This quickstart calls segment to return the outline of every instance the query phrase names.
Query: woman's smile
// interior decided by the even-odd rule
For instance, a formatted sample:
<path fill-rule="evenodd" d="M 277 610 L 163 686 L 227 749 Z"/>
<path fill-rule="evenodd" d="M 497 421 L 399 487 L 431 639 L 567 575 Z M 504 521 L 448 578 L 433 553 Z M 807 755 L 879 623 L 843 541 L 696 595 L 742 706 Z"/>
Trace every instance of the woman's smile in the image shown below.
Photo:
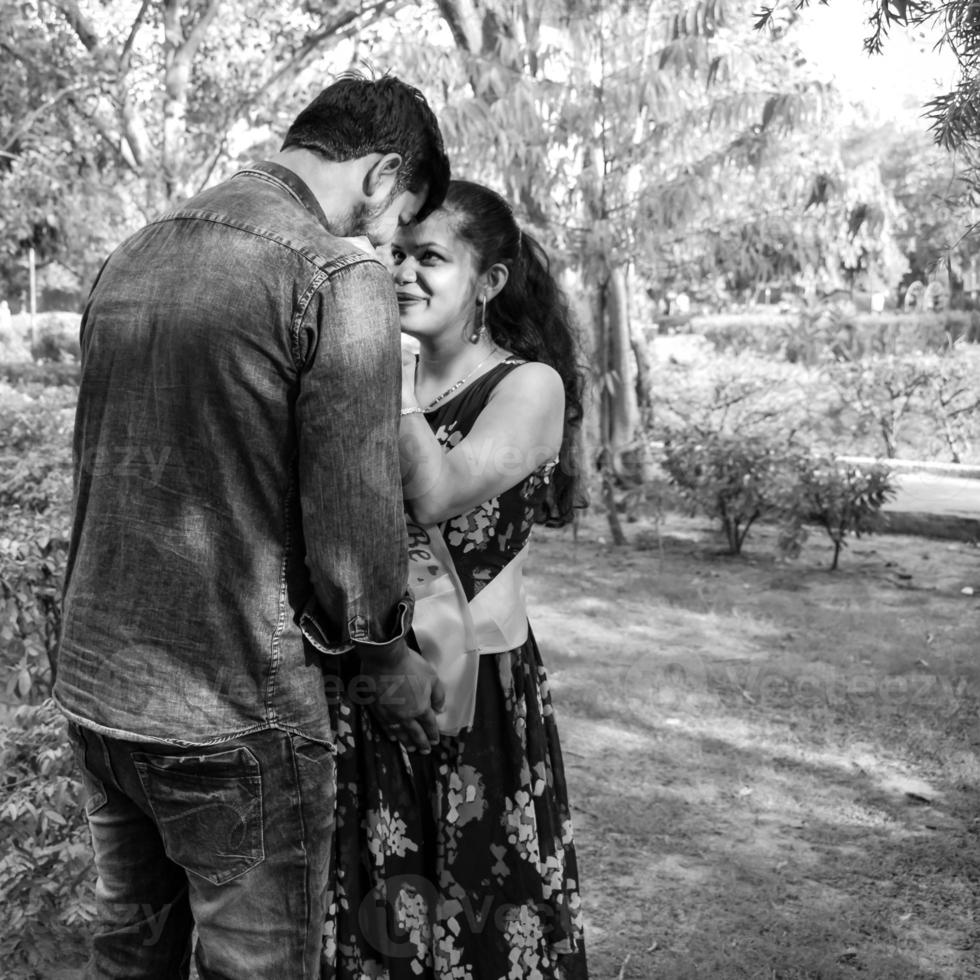
<path fill-rule="evenodd" d="M 456 235 L 448 215 L 438 211 L 419 224 L 400 228 L 391 247 L 391 267 L 403 329 L 430 338 L 457 333 L 461 338 L 470 332 L 466 327 L 473 322 L 477 313 L 477 294 L 480 277 L 473 250 Z"/>

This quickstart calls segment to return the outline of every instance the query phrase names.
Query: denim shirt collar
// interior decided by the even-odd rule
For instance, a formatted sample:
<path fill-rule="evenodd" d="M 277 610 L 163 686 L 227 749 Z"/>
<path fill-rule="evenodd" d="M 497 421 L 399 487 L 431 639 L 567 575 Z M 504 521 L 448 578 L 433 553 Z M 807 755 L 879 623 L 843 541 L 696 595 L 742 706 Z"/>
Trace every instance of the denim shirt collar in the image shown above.
<path fill-rule="evenodd" d="M 246 176 L 257 177 L 280 185 L 316 218 L 327 230 L 332 232 L 325 215 L 313 192 L 296 173 L 272 161 L 263 161 L 254 164 L 247 168 L 237 172 L 233 177 Z"/>

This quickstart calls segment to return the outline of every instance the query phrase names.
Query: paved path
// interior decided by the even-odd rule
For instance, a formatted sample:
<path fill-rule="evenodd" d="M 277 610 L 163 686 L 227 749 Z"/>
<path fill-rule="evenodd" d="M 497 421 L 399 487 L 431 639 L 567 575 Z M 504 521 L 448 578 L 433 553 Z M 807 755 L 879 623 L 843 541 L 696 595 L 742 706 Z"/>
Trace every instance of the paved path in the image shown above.
<path fill-rule="evenodd" d="M 980 479 L 968 479 L 922 472 L 898 473 L 895 477 L 898 487 L 897 497 L 884 508 L 889 511 L 943 515 L 980 520 Z"/>

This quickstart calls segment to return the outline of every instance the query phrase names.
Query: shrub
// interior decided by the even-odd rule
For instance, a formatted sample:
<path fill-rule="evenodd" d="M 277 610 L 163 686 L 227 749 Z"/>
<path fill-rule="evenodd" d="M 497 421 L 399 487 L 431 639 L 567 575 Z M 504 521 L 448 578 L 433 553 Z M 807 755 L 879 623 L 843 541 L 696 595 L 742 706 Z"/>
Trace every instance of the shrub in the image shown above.
<path fill-rule="evenodd" d="M 815 523 L 824 528 L 835 547 L 830 569 L 837 570 L 840 552 L 850 534 L 856 537 L 876 531 L 880 525 L 882 507 L 896 492 L 890 478 L 890 469 L 884 464 L 875 464 L 864 467 L 842 463 L 834 457 L 813 457 L 801 455 L 793 460 L 794 475 L 787 485 L 787 492 L 783 504 L 785 522 L 779 537 L 780 548 L 785 553 L 795 557 L 806 534 L 804 522 Z"/>
<path fill-rule="evenodd" d="M 921 357 L 885 355 L 852 362 L 829 363 L 824 371 L 829 383 L 839 392 L 843 405 L 855 418 L 855 428 L 870 430 L 880 438 L 880 447 L 888 458 L 897 457 L 903 425 L 922 399 L 930 377 L 930 370 Z"/>
<path fill-rule="evenodd" d="M 923 397 L 924 414 L 930 423 L 928 427 L 934 433 L 939 446 L 949 457 L 951 462 L 959 463 L 969 456 L 980 434 L 980 378 L 978 374 L 980 358 L 962 356 L 968 352 L 951 346 L 944 353 L 930 357 L 922 365 L 926 375 Z"/>
<path fill-rule="evenodd" d="M 52 660 L 60 627 L 60 597 L 67 554 L 71 500 L 71 458 L 67 412 L 59 398 L 44 394 L 35 399 L 14 399 L 8 392 L 7 405 L 0 407 L 0 671 L 0 680 L 8 696 L 33 703 L 50 693 Z"/>
<path fill-rule="evenodd" d="M 73 361 L 36 363 L 32 361 L 19 360 L 9 363 L 0 363 L 0 381 L 13 385 L 35 385 L 40 387 L 59 386 L 78 386 L 80 365 Z"/>
<path fill-rule="evenodd" d="M 730 553 L 737 556 L 752 525 L 763 516 L 778 512 L 785 494 L 784 483 L 788 453 L 768 439 L 737 434 L 708 433 L 688 429 L 672 433 L 664 443 L 664 465 L 669 477 L 691 509 L 720 520 Z"/>
<path fill-rule="evenodd" d="M 833 352 L 838 359 L 851 361 L 870 356 L 901 356 L 927 351 L 937 352 L 960 340 L 973 337 L 971 314 L 961 311 L 947 311 L 940 313 L 920 313 L 864 314 L 847 318 L 840 329 Z"/>
<path fill-rule="evenodd" d="M 768 517 L 780 519 L 779 547 L 784 556 L 797 557 L 808 534 L 807 523 L 822 526 L 835 546 L 831 569 L 835 570 L 847 537 L 871 533 L 879 527 L 882 506 L 896 493 L 886 464 L 862 466 L 841 463 L 835 456 L 820 456 L 768 438 L 738 433 L 710 433 L 690 428 L 672 432 L 664 447 L 664 469 L 689 508 L 720 520 L 731 554 L 740 554 L 745 539 L 754 522 Z"/>
<path fill-rule="evenodd" d="M 36 314 L 34 328 L 32 332 L 29 316 L 22 314 L 14 318 L 13 331 L 20 334 L 22 344 L 28 347 L 31 357 L 36 361 L 66 362 L 79 359 L 80 355 L 79 338 L 81 315 L 73 312 L 45 312 Z"/>
<path fill-rule="evenodd" d="M 93 914 L 93 879 L 91 847 L 63 718 L 50 701 L 51 665 L 60 626 L 62 587 L 67 550 L 71 505 L 70 400 L 64 389 L 45 389 L 33 395 L 0 386 L 0 670 L 7 703 L 0 707 L 5 714 L 0 729 L 0 772 L 4 790 L 0 813 L 0 835 L 5 843 L 0 862 L 0 905 L 4 910 L 4 928 L 0 933 L 0 951 L 4 980 L 37 980 L 81 957 L 79 935 Z M 11 711 L 9 703 L 22 702 Z"/>
<path fill-rule="evenodd" d="M 774 362 L 751 352 L 728 356 L 710 353 L 688 362 L 667 361 L 657 365 L 652 392 L 656 434 L 665 439 L 671 430 L 690 429 L 705 432 L 742 433 L 787 442 L 794 431 L 811 433 L 825 429 L 833 407 L 833 392 L 817 371 L 798 365 Z"/>
<path fill-rule="evenodd" d="M 51 693 L 52 667 L 61 624 L 61 593 L 68 548 L 67 534 L 50 529 L 45 519 L 29 512 L 21 512 L 5 520 L 4 536 L 0 538 L 0 649 L 6 696 L 27 702 L 36 702 Z"/>
<path fill-rule="evenodd" d="M 0 363 L 14 361 L 20 362 L 29 361 L 30 357 L 30 347 L 28 339 L 11 329 L 0 326 Z"/>
<path fill-rule="evenodd" d="M 0 382 L 0 453 L 15 454 L 33 449 L 45 453 L 51 453 L 65 460 L 70 449 L 72 420 L 75 403 L 75 391 L 61 387 L 36 384 L 19 384 L 15 386 Z"/>
<path fill-rule="evenodd" d="M 691 319 L 689 330 L 706 338 L 720 354 L 750 351 L 794 363 L 816 364 L 829 355 L 838 360 L 853 361 L 873 355 L 905 355 L 923 351 L 939 351 L 958 341 L 980 341 L 980 331 L 972 314 L 963 310 L 932 313 L 853 314 L 832 305 L 821 305 L 807 308 L 797 313 L 753 313 L 700 316 Z"/>
<path fill-rule="evenodd" d="M 783 358 L 787 341 L 798 329 L 799 317 L 795 314 L 765 313 L 746 313 L 742 314 L 724 314 L 695 317 L 690 322 L 691 331 L 702 336 L 720 353 L 738 353 L 748 351 Z"/>
<path fill-rule="evenodd" d="M 0 956 L 5 980 L 37 980 L 50 976 L 53 969 L 81 961 L 83 926 L 94 918 L 94 871 L 80 783 L 75 777 L 73 755 L 66 740 L 64 718 L 49 700 L 40 705 L 19 707 L 0 729 L 0 771 L 4 789 L 4 801 L 0 808 L 0 834 L 5 842 L 0 861 L 0 905 L 4 910 L 4 928 L 0 932 Z"/>

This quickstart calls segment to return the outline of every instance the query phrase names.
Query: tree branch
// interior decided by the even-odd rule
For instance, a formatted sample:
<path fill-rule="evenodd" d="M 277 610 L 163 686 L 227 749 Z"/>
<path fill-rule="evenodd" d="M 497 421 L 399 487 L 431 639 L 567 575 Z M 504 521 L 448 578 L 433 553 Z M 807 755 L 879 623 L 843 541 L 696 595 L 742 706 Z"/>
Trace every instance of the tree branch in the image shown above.
<path fill-rule="evenodd" d="M 101 41 L 89 21 L 80 10 L 75 0 L 55 0 L 54 5 L 60 10 L 66 21 L 88 52 L 94 53 L 101 48 Z"/>
<path fill-rule="evenodd" d="M 121 135 L 112 131 L 96 112 L 85 111 L 76 99 L 71 99 L 69 103 L 72 109 L 93 126 L 98 136 L 107 146 L 111 151 L 115 159 L 137 176 L 141 175 L 140 161 L 134 158 L 131 145 L 129 155 L 123 149 L 123 145 L 130 146 L 128 139 L 124 145 Z"/>
<path fill-rule="evenodd" d="M 37 120 L 60 101 L 70 96 L 83 87 L 81 83 L 77 83 L 61 90 L 48 98 L 38 107 L 24 117 L 20 125 L 8 138 L 3 148 L 3 154 L 15 158 L 16 154 L 8 152 L 13 148 L 23 134 L 31 130 Z"/>
<path fill-rule="evenodd" d="M 130 30 L 121 50 L 119 60 L 119 70 L 121 74 L 125 74 L 129 69 L 133 46 L 137 35 L 143 23 L 150 4 L 151 0 L 143 0 L 140 8 L 131 26 Z"/>

